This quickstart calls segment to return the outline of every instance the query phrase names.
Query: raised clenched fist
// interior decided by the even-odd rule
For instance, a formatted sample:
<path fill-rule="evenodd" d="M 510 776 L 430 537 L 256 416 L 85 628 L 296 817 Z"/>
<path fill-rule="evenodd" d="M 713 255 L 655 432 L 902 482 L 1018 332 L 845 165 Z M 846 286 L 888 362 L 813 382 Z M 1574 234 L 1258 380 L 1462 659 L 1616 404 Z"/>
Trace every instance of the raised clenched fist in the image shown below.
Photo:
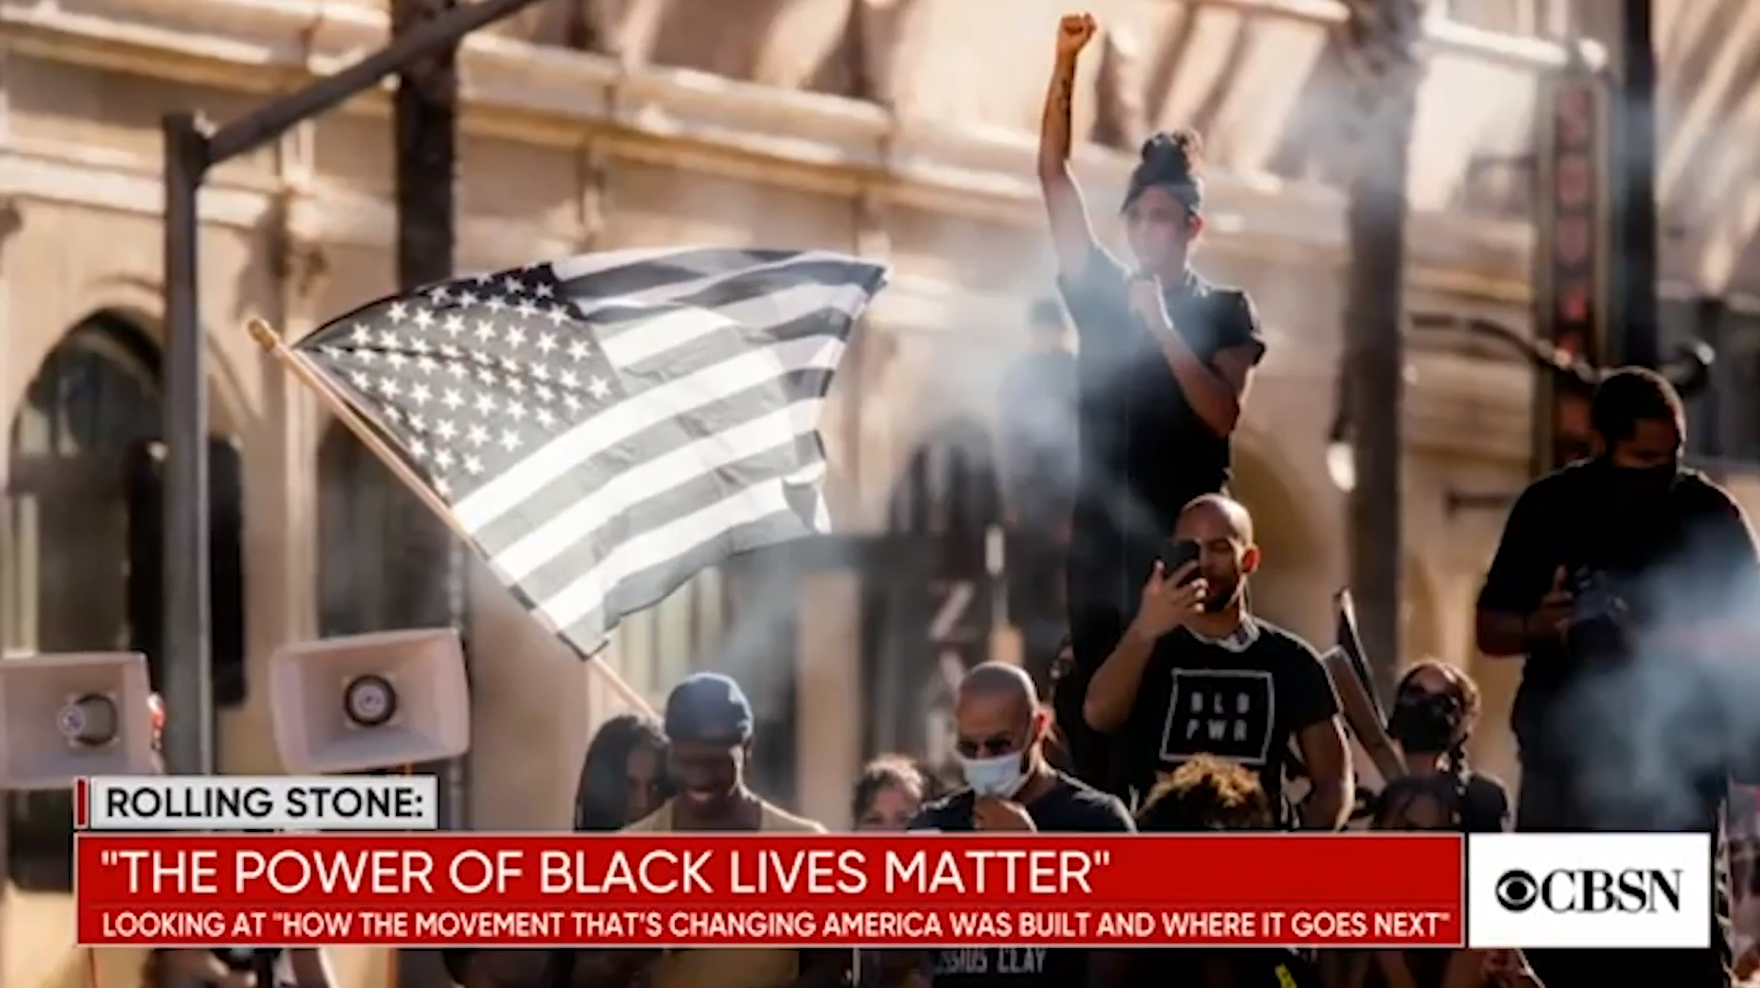
<path fill-rule="evenodd" d="M 1073 13 L 1064 15 L 1060 20 L 1057 41 L 1057 51 L 1059 55 L 1072 56 L 1080 52 L 1093 37 L 1097 29 L 1097 20 L 1089 13 Z"/>

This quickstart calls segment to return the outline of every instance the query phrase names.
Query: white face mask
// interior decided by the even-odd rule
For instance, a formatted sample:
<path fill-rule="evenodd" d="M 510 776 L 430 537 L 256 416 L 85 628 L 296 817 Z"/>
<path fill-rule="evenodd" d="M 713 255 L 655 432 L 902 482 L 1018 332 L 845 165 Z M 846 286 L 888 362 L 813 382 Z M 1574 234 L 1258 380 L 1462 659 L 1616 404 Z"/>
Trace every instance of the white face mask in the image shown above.
<path fill-rule="evenodd" d="M 978 797 L 1012 798 L 1027 782 L 1026 759 L 1022 751 L 1007 754 L 988 758 L 971 758 L 960 756 L 959 760 L 964 778 Z"/>

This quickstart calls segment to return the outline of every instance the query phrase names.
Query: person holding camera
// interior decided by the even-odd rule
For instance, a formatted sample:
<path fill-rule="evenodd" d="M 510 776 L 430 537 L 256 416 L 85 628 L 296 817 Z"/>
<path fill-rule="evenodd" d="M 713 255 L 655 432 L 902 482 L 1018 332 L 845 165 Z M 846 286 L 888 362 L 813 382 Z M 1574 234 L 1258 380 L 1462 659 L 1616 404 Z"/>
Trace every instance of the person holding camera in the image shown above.
<path fill-rule="evenodd" d="M 1681 399 L 1666 379 L 1646 369 L 1621 369 L 1600 383 L 1590 406 L 1596 453 L 1531 483 L 1514 505 L 1479 596 L 1475 631 L 1480 650 L 1491 656 L 1527 656 L 1511 719 L 1522 767 L 1516 824 L 1517 831 L 1715 831 L 1731 775 L 1753 773 L 1730 730 L 1755 698 L 1723 680 L 1724 652 L 1715 639 L 1745 615 L 1760 567 L 1752 532 L 1740 507 L 1721 487 L 1680 463 L 1687 429 Z M 1601 959 L 1587 952 L 1534 953 L 1535 968 L 1552 988 L 1611 983 L 1726 986 L 1726 919 L 1712 935 L 1717 951 L 1621 951 Z M 1727 889 L 1719 887 L 1716 914 L 1728 917 Z M 1667 775 L 1644 769 L 1658 763 L 1670 767 Z M 1654 965 L 1655 982 L 1644 977 L 1645 962 Z"/>
<path fill-rule="evenodd" d="M 1134 264 L 1126 264 L 1099 244 L 1069 165 L 1072 146 L 1071 114 L 1078 57 L 1099 29 L 1091 14 L 1069 14 L 1059 22 L 1052 75 L 1042 117 L 1038 172 L 1058 267 L 1058 287 L 1077 330 L 1077 434 L 1079 470 L 1067 564 L 1067 600 L 1077 675 L 1065 688 L 1080 690 L 1118 643 L 1137 607 L 1136 595 L 1181 507 L 1200 494 L 1225 492 L 1232 462 L 1231 439 L 1240 421 L 1252 376 L 1266 349 L 1253 304 L 1244 292 L 1210 283 L 1189 264 L 1205 221 L 1200 138 L 1192 131 L 1156 134 L 1144 144 L 1120 208 Z M 1085 782 L 1116 789 L 1110 747 L 1096 742 L 1080 721 L 1059 724 L 1075 752 Z"/>
<path fill-rule="evenodd" d="M 1140 609 L 1122 639 L 1095 674 L 1084 703 L 1084 717 L 1094 730 L 1115 736 L 1127 761 L 1127 784 L 1140 797 L 1146 797 L 1159 776 L 1204 753 L 1233 761 L 1258 772 L 1263 790 L 1275 798 L 1283 792 L 1292 738 L 1314 783 L 1299 812 L 1300 823 L 1314 829 L 1340 828 L 1350 807 L 1352 771 L 1332 684 L 1315 650 L 1298 636 L 1249 614 L 1245 600 L 1246 581 L 1261 561 L 1249 513 L 1239 503 L 1220 495 L 1204 495 L 1187 505 L 1143 590 Z M 1298 814 L 1285 807 L 1285 824 L 1293 824 Z"/>

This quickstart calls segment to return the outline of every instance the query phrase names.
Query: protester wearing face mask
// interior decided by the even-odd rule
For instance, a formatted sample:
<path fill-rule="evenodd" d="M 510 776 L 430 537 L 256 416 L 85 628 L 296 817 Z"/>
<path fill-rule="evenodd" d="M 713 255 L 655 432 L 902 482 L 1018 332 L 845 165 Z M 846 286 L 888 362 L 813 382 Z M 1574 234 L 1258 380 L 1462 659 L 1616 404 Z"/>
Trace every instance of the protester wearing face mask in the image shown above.
<path fill-rule="evenodd" d="M 1051 718 L 1038 702 L 1032 678 L 1020 668 L 1000 663 L 984 663 L 969 671 L 959 687 L 955 711 L 956 749 L 966 787 L 927 805 L 910 826 L 912 830 L 1018 833 L 1043 832 L 1103 833 L 1132 831 L 1135 827 L 1119 801 L 1051 768 L 1042 751 Z M 1023 946 L 1002 948 L 946 948 L 928 952 L 926 967 L 935 988 L 1059 988 L 1111 985 L 1120 973 L 1117 956 L 1106 952 Z"/>
<path fill-rule="evenodd" d="M 1413 777 L 1442 777 L 1450 783 L 1451 813 L 1465 832 L 1493 832 L 1509 829 L 1509 800 L 1507 790 L 1498 779 L 1470 769 L 1465 751 L 1480 709 L 1480 695 L 1476 684 L 1462 670 L 1438 661 L 1424 661 L 1413 666 L 1401 677 L 1387 727 L 1389 735 L 1400 747 L 1408 774 Z"/>
<path fill-rule="evenodd" d="M 1596 455 L 1533 482 L 1514 505 L 1479 597 L 1476 630 L 1479 649 L 1490 656 L 1527 656 L 1512 716 L 1522 767 L 1516 830 L 1715 832 L 1730 778 L 1755 783 L 1753 720 L 1752 682 L 1728 679 L 1740 674 L 1718 634 L 1749 619 L 1760 572 L 1753 534 L 1741 509 L 1723 489 L 1681 463 L 1687 424 L 1679 396 L 1664 378 L 1648 370 L 1624 369 L 1604 379 L 1591 403 Z M 1552 988 L 1613 984 L 1728 985 L 1727 875 L 1718 874 L 1712 951 L 1533 952 L 1533 965 Z M 1645 766 L 1670 764 L 1673 776 L 1659 776 Z"/>

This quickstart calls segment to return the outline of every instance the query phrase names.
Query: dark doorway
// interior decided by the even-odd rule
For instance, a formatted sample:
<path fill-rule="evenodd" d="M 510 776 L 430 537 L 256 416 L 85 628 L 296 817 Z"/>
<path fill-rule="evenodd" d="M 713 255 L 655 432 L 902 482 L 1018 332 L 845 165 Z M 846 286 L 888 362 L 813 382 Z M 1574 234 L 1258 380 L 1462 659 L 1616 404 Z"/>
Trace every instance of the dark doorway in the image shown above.
<path fill-rule="evenodd" d="M 125 481 L 129 451 L 157 437 L 162 418 L 158 350 L 134 324 L 114 313 L 98 313 L 73 328 L 44 360 L 12 419 L 4 551 L 0 553 L 0 629 L 8 654 L 122 650 L 131 646 L 129 614 L 129 505 Z M 71 889 L 71 806 L 67 791 L 7 793 L 8 863 L 12 880 L 28 890 Z"/>

